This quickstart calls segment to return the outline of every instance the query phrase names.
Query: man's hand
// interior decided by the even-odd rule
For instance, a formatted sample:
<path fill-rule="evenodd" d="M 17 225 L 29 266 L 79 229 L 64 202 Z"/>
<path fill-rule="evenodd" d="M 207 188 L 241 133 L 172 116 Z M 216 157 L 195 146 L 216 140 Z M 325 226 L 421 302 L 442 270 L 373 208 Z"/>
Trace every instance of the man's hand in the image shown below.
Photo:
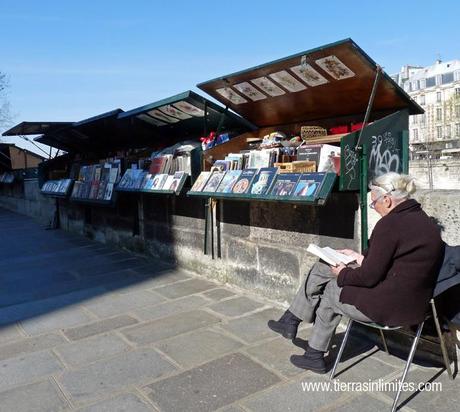
<path fill-rule="evenodd" d="M 357 252 L 350 249 L 341 249 L 343 250 L 338 250 L 336 251 L 344 254 L 346 254 L 345 255 L 353 257 L 356 261 L 359 266 L 361 266 L 363 261 L 364 257 L 363 255 Z"/>
<path fill-rule="evenodd" d="M 334 275 L 337 276 L 339 275 L 340 271 L 346 267 L 344 264 L 341 264 L 337 266 L 331 266 L 331 270 Z"/>

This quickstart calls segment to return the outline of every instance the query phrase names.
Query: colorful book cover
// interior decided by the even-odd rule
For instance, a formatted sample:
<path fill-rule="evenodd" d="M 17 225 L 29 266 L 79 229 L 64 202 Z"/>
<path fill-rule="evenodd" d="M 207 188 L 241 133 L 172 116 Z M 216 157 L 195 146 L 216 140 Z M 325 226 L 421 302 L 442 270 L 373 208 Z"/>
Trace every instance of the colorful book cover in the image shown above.
<path fill-rule="evenodd" d="M 170 186 L 169 185 L 169 190 L 173 190 L 177 193 L 179 193 L 184 183 L 188 176 L 187 173 L 183 172 L 184 171 L 179 171 L 174 174 L 174 177 L 172 182 Z"/>
<path fill-rule="evenodd" d="M 270 190 L 270 195 L 277 196 L 288 196 L 292 194 L 294 190 L 301 175 L 297 174 L 283 173 L 276 176 L 272 186 Z"/>
<path fill-rule="evenodd" d="M 216 192 L 225 193 L 229 193 L 231 192 L 234 185 L 240 176 L 242 171 L 240 170 L 230 170 L 228 171 L 227 171 L 224 177 L 218 187 L 216 191 Z"/>
<path fill-rule="evenodd" d="M 161 190 L 168 176 L 167 174 L 159 174 L 154 177 L 152 186 L 151 190 Z"/>
<path fill-rule="evenodd" d="M 307 173 L 301 175 L 299 180 L 294 191 L 293 196 L 304 197 L 317 197 L 325 177 L 326 173 Z"/>
<path fill-rule="evenodd" d="M 112 183 L 108 183 L 106 186 L 105 192 L 104 195 L 104 200 L 110 200 L 112 199 L 113 191 L 114 184 Z"/>
<path fill-rule="evenodd" d="M 174 180 L 174 175 L 168 175 L 163 186 L 162 190 L 170 190 L 171 185 Z"/>
<path fill-rule="evenodd" d="M 341 151 L 340 147 L 327 144 L 323 144 L 321 148 L 319 161 L 317 169 L 317 172 L 332 172 L 337 173 L 340 171 L 335 169 L 335 165 L 334 158 L 338 157 L 340 158 Z"/>
<path fill-rule="evenodd" d="M 222 180 L 226 172 L 216 171 L 211 174 L 203 190 L 203 192 L 215 192 L 217 188 Z"/>
<path fill-rule="evenodd" d="M 239 178 L 235 184 L 232 189 L 232 192 L 240 194 L 247 193 L 248 190 L 254 178 L 258 171 L 259 170 L 254 168 L 250 168 L 248 169 L 244 169 L 241 174 Z"/>
<path fill-rule="evenodd" d="M 203 171 L 199 175 L 191 189 L 192 192 L 201 192 L 205 186 L 209 177 L 210 177 L 211 173 L 212 172 L 207 171 Z"/>
<path fill-rule="evenodd" d="M 267 193 L 279 169 L 275 167 L 271 168 L 267 168 L 261 168 L 258 173 L 255 177 L 249 189 L 248 193 L 252 194 L 263 195 Z"/>

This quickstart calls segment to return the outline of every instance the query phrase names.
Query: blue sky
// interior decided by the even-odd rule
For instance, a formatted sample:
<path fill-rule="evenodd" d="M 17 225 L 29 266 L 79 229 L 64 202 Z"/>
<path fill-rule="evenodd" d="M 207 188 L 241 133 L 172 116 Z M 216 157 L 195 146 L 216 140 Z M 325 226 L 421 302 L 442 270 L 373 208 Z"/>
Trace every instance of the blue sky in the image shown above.
<path fill-rule="evenodd" d="M 42 120 L 58 121 L 79 120 L 119 107 L 126 110 L 190 89 L 200 82 L 341 39 L 351 37 L 378 63 L 389 73 L 395 73 L 404 64 L 430 65 L 440 55 L 443 60 L 460 59 L 458 18 L 460 11 L 459 1 L 332 1 L 323 2 L 301 1 L 153 1 L 45 1 L 18 1 L 0 0 L 0 70 L 9 74 L 11 86 L 9 98 L 15 115 L 14 122 Z"/>

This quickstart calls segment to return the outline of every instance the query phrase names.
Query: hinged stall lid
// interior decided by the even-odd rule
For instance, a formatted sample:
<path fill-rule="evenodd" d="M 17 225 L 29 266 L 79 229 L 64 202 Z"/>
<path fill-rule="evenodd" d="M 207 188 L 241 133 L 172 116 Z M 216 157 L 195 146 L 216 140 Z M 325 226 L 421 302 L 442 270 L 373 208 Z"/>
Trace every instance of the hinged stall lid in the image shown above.
<path fill-rule="evenodd" d="M 357 115 L 364 115 L 372 88 L 377 65 L 352 39 L 346 39 L 337 42 L 225 76 L 199 84 L 198 87 L 259 127 L 264 127 Z M 410 114 L 421 114 L 424 110 L 406 94 L 387 74 L 383 73 L 379 83 L 373 107 L 373 112 L 395 111 L 408 108 Z"/>
<path fill-rule="evenodd" d="M 189 138 L 197 138 L 205 135 L 212 131 L 216 131 L 220 133 L 232 130 L 238 133 L 242 133 L 256 128 L 246 120 L 222 107 L 191 91 L 186 92 L 152 103 L 130 110 L 119 115 L 119 120 L 137 119 L 154 130 L 155 133 L 166 139 L 176 139 L 185 140 Z"/>
<path fill-rule="evenodd" d="M 31 122 L 23 121 L 6 131 L 2 133 L 3 136 L 7 136 L 34 135 L 42 134 L 54 131 L 67 127 L 73 123 L 71 122 Z"/>

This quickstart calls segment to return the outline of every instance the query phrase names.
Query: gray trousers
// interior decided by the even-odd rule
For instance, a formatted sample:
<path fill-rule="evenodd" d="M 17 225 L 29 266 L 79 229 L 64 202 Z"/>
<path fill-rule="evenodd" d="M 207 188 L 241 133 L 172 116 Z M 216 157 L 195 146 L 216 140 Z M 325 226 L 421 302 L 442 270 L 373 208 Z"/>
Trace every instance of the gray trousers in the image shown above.
<path fill-rule="evenodd" d="M 329 349 L 330 342 L 343 315 L 358 321 L 373 322 L 353 305 L 342 303 L 339 301 L 341 289 L 337 284 L 336 276 L 331 271 L 328 265 L 317 261 L 310 271 L 295 297 L 289 309 L 289 311 L 302 320 L 310 323 L 314 322 L 308 342 L 311 348 L 325 352 Z"/>

